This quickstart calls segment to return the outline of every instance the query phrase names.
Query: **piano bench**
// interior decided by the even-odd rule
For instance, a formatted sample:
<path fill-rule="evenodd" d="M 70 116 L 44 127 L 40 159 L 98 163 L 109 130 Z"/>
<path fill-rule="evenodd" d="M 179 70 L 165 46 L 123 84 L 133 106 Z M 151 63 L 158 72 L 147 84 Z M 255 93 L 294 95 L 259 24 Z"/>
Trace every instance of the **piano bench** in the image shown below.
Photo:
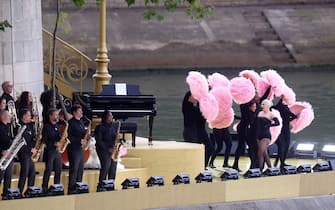
<path fill-rule="evenodd" d="M 123 135 L 123 140 L 125 137 L 125 133 L 131 133 L 132 137 L 132 147 L 135 147 L 136 145 L 135 141 L 136 137 L 137 125 L 137 123 L 133 122 L 122 121 L 120 129 L 120 133 L 124 134 Z"/>

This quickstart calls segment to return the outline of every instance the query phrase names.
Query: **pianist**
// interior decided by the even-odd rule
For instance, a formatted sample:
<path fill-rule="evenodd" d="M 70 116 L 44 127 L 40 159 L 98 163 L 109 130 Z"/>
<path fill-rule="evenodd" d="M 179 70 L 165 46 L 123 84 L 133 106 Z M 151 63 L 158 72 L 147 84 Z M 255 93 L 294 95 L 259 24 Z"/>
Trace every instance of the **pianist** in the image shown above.
<path fill-rule="evenodd" d="M 213 153 L 214 148 L 209 139 L 208 134 L 205 127 L 206 121 L 204 117 L 202 115 L 199 108 L 199 105 L 196 99 L 192 96 L 190 91 L 188 91 L 185 95 L 183 101 L 182 107 L 182 111 L 184 118 L 184 126 L 183 135 L 184 141 L 193 143 L 197 143 L 204 144 L 205 146 L 205 167 L 207 167 L 207 164 L 209 160 L 210 155 Z"/>

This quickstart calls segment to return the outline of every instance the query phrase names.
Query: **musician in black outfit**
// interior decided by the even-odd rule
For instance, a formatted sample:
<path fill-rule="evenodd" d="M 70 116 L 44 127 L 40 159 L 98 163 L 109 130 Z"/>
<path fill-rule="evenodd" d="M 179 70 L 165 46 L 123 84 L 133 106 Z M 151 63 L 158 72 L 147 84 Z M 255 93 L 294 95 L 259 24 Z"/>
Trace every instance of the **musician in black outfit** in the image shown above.
<path fill-rule="evenodd" d="M 11 94 L 13 91 L 13 84 L 9 81 L 5 81 L 2 83 L 2 87 L 3 93 L 1 97 L 6 99 L 6 103 L 11 100 L 14 101 L 14 99 L 11 95 Z"/>
<path fill-rule="evenodd" d="M 7 154 L 8 150 L 12 143 L 12 139 L 10 131 L 10 127 L 11 117 L 8 111 L 4 110 L 0 110 L 0 145 L 1 157 Z M 3 191 L 2 195 L 2 199 L 7 199 L 7 194 L 11 184 L 11 180 L 12 172 L 13 161 L 11 161 L 11 162 L 8 166 L 5 171 L 0 171 L 0 184 L 3 178 L 4 180 Z"/>
<path fill-rule="evenodd" d="M 101 165 L 99 176 L 99 182 L 97 188 L 97 192 L 104 191 L 102 187 L 102 181 L 106 179 L 108 174 L 108 179 L 115 179 L 116 173 L 117 162 L 111 158 L 115 142 L 117 131 L 117 127 L 112 123 L 113 119 L 113 114 L 107 110 L 103 112 L 101 124 L 96 127 L 95 131 L 96 149 Z"/>
<path fill-rule="evenodd" d="M 69 159 L 69 177 L 68 194 L 73 194 L 77 193 L 76 190 L 76 182 L 81 182 L 83 174 L 84 156 L 82 147 L 88 142 L 84 139 L 85 135 L 85 125 L 81 119 L 83 115 L 81 106 L 77 104 L 72 106 L 71 111 L 73 118 L 69 120 L 68 136 L 70 143 L 67 150 Z"/>
<path fill-rule="evenodd" d="M 201 143 L 205 145 L 205 168 L 206 168 L 210 157 L 214 150 L 214 147 L 211 142 L 207 133 L 205 125 L 206 125 L 206 121 L 204 117 L 202 115 L 199 107 L 199 103 L 197 101 L 192 95 L 190 91 L 188 91 L 185 95 L 183 101 L 182 107 L 182 111 L 184 118 L 184 126 L 183 135 L 184 139 L 186 142 L 197 143 Z"/>
<path fill-rule="evenodd" d="M 273 108 L 277 109 L 279 112 L 281 116 L 282 120 L 282 127 L 281 132 L 276 142 L 276 143 L 278 147 L 278 155 L 277 157 L 274 165 L 277 166 L 278 160 L 279 158 L 280 160 L 280 168 L 283 169 L 283 168 L 286 164 L 285 165 L 285 160 L 286 160 L 291 140 L 290 127 L 290 121 L 291 121 L 297 118 L 297 116 L 291 112 L 288 106 L 285 102 L 285 96 L 283 95 L 282 94 L 281 98 L 276 105 L 273 106 Z"/>
<path fill-rule="evenodd" d="M 223 146 L 223 142 L 225 142 L 226 147 L 225 150 L 223 166 L 221 167 L 230 167 L 228 163 L 230 153 L 232 145 L 232 138 L 228 128 L 224 128 L 220 129 L 213 128 L 213 135 L 216 142 L 217 146 L 216 150 L 215 150 L 210 159 L 209 164 L 208 166 L 211 168 L 217 168 L 214 166 L 214 162 L 218 153 L 222 150 Z"/>
<path fill-rule="evenodd" d="M 44 124 L 42 132 L 42 140 L 46 145 L 46 147 L 44 151 L 45 163 L 45 168 L 43 178 L 43 182 L 42 186 L 43 192 L 47 192 L 49 179 L 50 177 L 51 171 L 54 170 L 55 172 L 54 180 L 54 184 L 58 184 L 60 183 L 60 179 L 62 166 L 61 156 L 59 152 L 57 150 L 61 145 L 60 141 L 61 139 L 61 133 L 59 127 L 57 123 L 58 119 L 58 111 L 55 109 L 49 109 L 48 113 L 49 121 L 45 124 Z"/>
<path fill-rule="evenodd" d="M 21 109 L 20 114 L 19 112 L 20 124 L 22 126 L 26 125 L 26 129 L 22 135 L 26 141 L 26 145 L 23 146 L 18 153 L 18 157 L 20 162 L 21 167 L 20 170 L 20 175 L 18 184 L 18 188 L 19 188 L 22 195 L 24 187 L 27 178 L 28 176 L 28 187 L 30 186 L 34 186 L 35 178 L 35 166 L 31 158 L 32 154 L 34 154 L 38 151 L 34 148 L 35 144 L 35 132 L 34 125 L 31 121 L 32 116 L 30 110 L 26 109 Z"/>

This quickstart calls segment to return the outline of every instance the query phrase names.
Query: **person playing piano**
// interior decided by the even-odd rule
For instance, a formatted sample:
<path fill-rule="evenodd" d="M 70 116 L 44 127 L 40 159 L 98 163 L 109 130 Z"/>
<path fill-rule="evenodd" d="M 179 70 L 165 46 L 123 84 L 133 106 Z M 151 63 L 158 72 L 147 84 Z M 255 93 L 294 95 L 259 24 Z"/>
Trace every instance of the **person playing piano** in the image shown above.
<path fill-rule="evenodd" d="M 117 162 L 112 159 L 112 154 L 115 142 L 115 139 L 117 134 L 117 130 L 116 126 L 112 123 L 113 121 L 113 116 L 111 112 L 106 109 L 102 115 L 101 124 L 96 127 L 95 132 L 96 145 L 96 149 L 101 165 L 99 176 L 99 182 L 97 188 L 97 192 L 105 191 L 102 187 L 102 181 L 106 179 L 108 174 L 108 179 L 111 179 L 115 180 L 116 172 Z"/>

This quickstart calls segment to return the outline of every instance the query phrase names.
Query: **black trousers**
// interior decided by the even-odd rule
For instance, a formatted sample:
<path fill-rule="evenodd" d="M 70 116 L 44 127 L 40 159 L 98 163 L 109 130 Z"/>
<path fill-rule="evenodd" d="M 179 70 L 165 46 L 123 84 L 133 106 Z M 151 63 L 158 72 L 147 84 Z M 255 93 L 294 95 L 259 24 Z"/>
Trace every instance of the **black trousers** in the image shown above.
<path fill-rule="evenodd" d="M 247 141 L 247 135 L 248 123 L 244 122 L 241 121 L 238 126 L 237 128 L 238 142 L 238 146 L 235 153 L 235 157 L 233 167 L 234 169 L 238 169 L 239 168 L 239 164 L 238 164 L 240 156 L 244 154 L 246 141 Z"/>
<path fill-rule="evenodd" d="M 61 156 L 59 152 L 55 150 L 50 150 L 52 151 L 45 150 L 46 153 L 45 158 L 46 156 L 45 164 L 45 168 L 43 177 L 43 181 L 42 185 L 43 191 L 46 191 L 48 188 L 48 184 L 52 170 L 56 171 L 55 172 L 54 180 L 54 184 L 58 184 L 60 183 L 60 179 L 62 167 L 62 163 Z"/>
<path fill-rule="evenodd" d="M 6 169 L 7 170 L 1 171 L 0 172 L 0 185 L 2 181 L 3 178 L 4 180 L 3 191 L 3 195 L 6 195 L 8 191 L 8 190 L 11 186 L 12 169 L 13 167 L 13 161 L 11 161 L 11 162 Z"/>
<path fill-rule="evenodd" d="M 225 142 L 226 147 L 224 156 L 225 156 L 223 165 L 228 165 L 228 162 L 231 149 L 232 145 L 232 138 L 228 128 L 216 129 L 214 127 L 213 132 L 214 139 L 215 141 L 217 146 L 211 157 L 210 162 L 210 164 L 213 164 L 215 160 L 218 153 L 222 150 L 223 146 L 223 142 Z"/>
<path fill-rule="evenodd" d="M 84 160 L 84 155 L 82 150 L 80 146 L 79 148 L 69 148 L 67 152 L 68 152 L 69 162 L 69 179 L 68 192 L 75 190 L 76 181 L 77 182 L 82 182 L 83 173 L 84 167 L 83 158 Z"/>
<path fill-rule="evenodd" d="M 250 166 L 251 170 L 253 168 L 258 168 L 258 154 L 257 156 L 258 150 L 258 146 L 256 136 L 256 127 L 254 126 L 252 126 L 248 129 L 247 136 L 248 154 L 251 162 Z"/>
<path fill-rule="evenodd" d="M 19 180 L 18 184 L 18 188 L 19 188 L 21 193 L 23 193 L 24 187 L 27 178 L 28 176 L 28 187 L 30 186 L 34 186 L 35 178 L 35 166 L 31 158 L 31 157 L 30 153 L 26 153 L 24 154 L 20 154 L 19 157 L 20 164 L 21 166 Z"/>
<path fill-rule="evenodd" d="M 280 164 L 282 168 L 285 164 L 285 161 L 287 157 L 290 144 L 291 140 L 291 136 L 289 128 L 289 126 L 287 127 L 283 127 L 279 136 L 276 142 L 276 143 L 278 147 L 278 154 L 276 158 L 275 163 L 274 165 L 277 166 L 278 160 L 280 160 Z"/>
<path fill-rule="evenodd" d="M 102 185 L 102 181 L 108 179 L 111 179 L 115 180 L 116 174 L 117 162 L 112 160 L 111 157 L 111 153 L 108 153 L 110 152 L 99 149 L 97 149 L 97 153 L 100 161 L 101 167 L 99 175 L 99 180 L 98 187 L 101 187 Z M 107 177 L 108 175 L 108 178 Z"/>

